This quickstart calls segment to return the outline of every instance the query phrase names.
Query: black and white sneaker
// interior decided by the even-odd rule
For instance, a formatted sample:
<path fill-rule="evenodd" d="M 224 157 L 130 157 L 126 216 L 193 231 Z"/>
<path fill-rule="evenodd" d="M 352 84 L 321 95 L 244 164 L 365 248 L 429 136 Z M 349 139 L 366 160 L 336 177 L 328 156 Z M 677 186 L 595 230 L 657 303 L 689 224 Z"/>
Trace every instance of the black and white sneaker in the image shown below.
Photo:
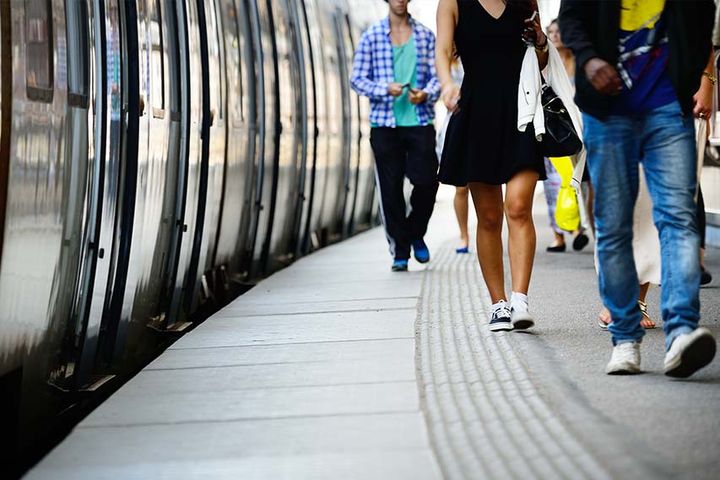
<path fill-rule="evenodd" d="M 494 332 L 501 331 L 509 331 L 514 330 L 511 321 L 511 313 L 508 304 L 504 301 L 500 301 L 494 309 L 489 324 L 489 329 Z"/>

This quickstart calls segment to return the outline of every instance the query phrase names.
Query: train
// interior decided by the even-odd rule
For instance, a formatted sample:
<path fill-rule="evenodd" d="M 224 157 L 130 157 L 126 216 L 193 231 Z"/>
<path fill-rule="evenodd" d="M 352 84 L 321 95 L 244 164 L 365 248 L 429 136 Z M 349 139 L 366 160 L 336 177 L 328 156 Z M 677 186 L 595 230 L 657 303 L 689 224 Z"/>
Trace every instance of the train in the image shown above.
<path fill-rule="evenodd" d="M 5 0 L 0 3 L 0 421 L 5 447 L 1 464 L 16 465 L 56 432 L 62 418 L 110 389 L 148 361 L 151 354 L 254 282 L 309 252 L 363 230 L 377 222 L 373 159 L 369 147 L 368 103 L 352 93 L 348 84 L 354 48 L 362 29 L 385 14 L 385 3 L 373 0 Z"/>

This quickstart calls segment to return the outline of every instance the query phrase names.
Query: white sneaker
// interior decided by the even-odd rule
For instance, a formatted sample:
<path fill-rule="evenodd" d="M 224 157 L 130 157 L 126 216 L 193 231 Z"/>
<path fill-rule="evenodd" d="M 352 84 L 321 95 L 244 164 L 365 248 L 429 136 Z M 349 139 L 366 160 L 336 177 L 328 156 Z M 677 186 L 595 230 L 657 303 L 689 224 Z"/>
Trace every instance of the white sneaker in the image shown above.
<path fill-rule="evenodd" d="M 606 373 L 610 375 L 620 375 L 640 373 L 640 344 L 637 342 L 626 342 L 618 345 L 613 348 L 611 359 L 606 368 Z"/>
<path fill-rule="evenodd" d="M 517 308 L 513 307 L 511 310 L 511 322 L 514 329 L 519 330 L 526 330 L 533 327 L 535 324 L 534 319 L 527 309 Z"/>
<path fill-rule="evenodd" d="M 525 330 L 533 327 L 535 323 L 533 317 L 529 312 L 528 303 L 528 298 L 527 294 L 516 292 L 512 292 L 510 301 L 511 317 L 511 322 L 514 329 L 521 330 Z"/>
<path fill-rule="evenodd" d="M 688 377 L 711 362 L 716 352 L 716 342 L 711 332 L 706 327 L 700 327 L 690 333 L 679 335 L 673 342 L 665 357 L 664 364 L 664 372 L 667 376 L 680 378 L 684 378 Z"/>
<path fill-rule="evenodd" d="M 502 300 L 496 304 L 493 310 L 489 324 L 489 330 L 494 332 L 501 331 L 509 331 L 513 329 L 510 316 L 511 316 L 510 310 L 506 302 Z"/>

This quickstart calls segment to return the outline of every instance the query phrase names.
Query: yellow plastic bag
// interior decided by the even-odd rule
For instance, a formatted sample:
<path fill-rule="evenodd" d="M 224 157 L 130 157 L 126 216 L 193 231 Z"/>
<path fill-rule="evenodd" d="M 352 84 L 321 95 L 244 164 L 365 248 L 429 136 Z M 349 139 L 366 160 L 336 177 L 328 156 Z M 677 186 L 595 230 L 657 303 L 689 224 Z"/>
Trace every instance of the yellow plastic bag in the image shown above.
<path fill-rule="evenodd" d="M 555 210 L 555 219 L 556 223 L 560 229 L 570 232 L 578 230 L 580 226 L 580 212 L 576 193 L 571 183 L 573 172 L 573 167 L 570 157 L 559 157 L 555 158 L 549 158 L 561 178 L 561 186 L 558 193 L 557 202 Z"/>

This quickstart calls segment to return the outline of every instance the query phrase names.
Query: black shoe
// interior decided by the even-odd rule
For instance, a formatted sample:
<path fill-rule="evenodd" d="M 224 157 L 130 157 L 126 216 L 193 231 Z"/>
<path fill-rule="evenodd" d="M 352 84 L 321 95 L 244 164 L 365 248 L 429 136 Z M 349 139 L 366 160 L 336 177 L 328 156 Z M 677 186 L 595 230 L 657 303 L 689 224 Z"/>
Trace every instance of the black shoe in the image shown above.
<path fill-rule="evenodd" d="M 581 232 L 574 238 L 572 247 L 574 251 L 580 251 L 585 248 L 588 244 L 589 243 L 589 239 L 587 235 L 585 233 Z"/>
<path fill-rule="evenodd" d="M 555 252 L 559 253 L 567 251 L 566 250 L 566 244 L 562 243 L 564 244 L 558 245 L 552 245 L 547 247 L 546 250 L 548 252 Z"/>
<path fill-rule="evenodd" d="M 710 272 L 703 267 L 701 267 L 701 274 L 700 285 L 706 285 L 712 282 L 712 276 Z"/>
<path fill-rule="evenodd" d="M 489 329 L 494 332 L 499 331 L 509 331 L 514 330 L 511 321 L 511 314 L 509 306 L 505 301 L 500 306 L 493 311 L 489 324 Z"/>

